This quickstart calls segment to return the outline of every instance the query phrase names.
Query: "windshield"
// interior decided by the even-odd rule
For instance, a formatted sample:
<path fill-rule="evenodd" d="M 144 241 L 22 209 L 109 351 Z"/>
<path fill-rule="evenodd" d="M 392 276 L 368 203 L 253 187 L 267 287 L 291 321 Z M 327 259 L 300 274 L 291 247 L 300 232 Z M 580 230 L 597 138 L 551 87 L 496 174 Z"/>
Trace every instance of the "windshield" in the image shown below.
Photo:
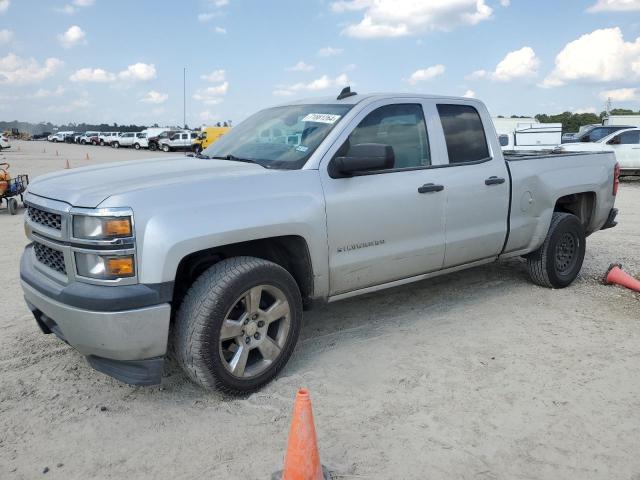
<path fill-rule="evenodd" d="M 203 157 L 236 159 L 252 161 L 268 168 L 293 169 L 300 169 L 328 134 L 353 105 L 307 104 L 270 108 L 256 113 L 236 127 L 232 129 L 202 152 Z"/>

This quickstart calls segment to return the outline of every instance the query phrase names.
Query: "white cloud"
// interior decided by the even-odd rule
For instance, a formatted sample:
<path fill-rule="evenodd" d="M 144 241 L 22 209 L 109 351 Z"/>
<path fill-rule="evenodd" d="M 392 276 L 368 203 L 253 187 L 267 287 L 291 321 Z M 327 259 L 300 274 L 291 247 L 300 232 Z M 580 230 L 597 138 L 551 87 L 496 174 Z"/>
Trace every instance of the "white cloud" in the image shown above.
<path fill-rule="evenodd" d="M 97 68 L 82 68 L 73 73 L 69 78 L 71 82 L 76 82 L 81 83 L 88 82 L 101 83 L 112 82 L 116 80 L 116 75 L 103 69 Z"/>
<path fill-rule="evenodd" d="M 431 80 L 441 75 L 446 71 L 444 65 L 439 64 L 437 65 L 431 66 L 424 69 L 420 69 L 412 73 L 407 81 L 412 85 L 416 85 L 418 83 Z"/>
<path fill-rule="evenodd" d="M 229 4 L 229 0 L 213 0 L 214 5 L 219 8 L 225 6 L 226 6 Z"/>
<path fill-rule="evenodd" d="M 0 0 L 0 13 L 3 13 L 7 11 L 10 5 L 10 0 Z"/>
<path fill-rule="evenodd" d="M 328 57 L 338 55 L 343 52 L 343 49 L 338 48 L 334 48 L 329 46 L 327 47 L 322 48 L 318 51 L 318 55 L 322 57 Z"/>
<path fill-rule="evenodd" d="M 506 7 L 510 6 L 510 0 L 500 0 L 500 2 L 501 6 Z"/>
<path fill-rule="evenodd" d="M 13 85 L 37 83 L 54 74 L 63 63 L 62 61 L 56 58 L 47 58 L 41 66 L 34 58 L 27 59 L 19 57 L 11 52 L 7 56 L 0 58 L 0 84 L 11 84 Z"/>
<path fill-rule="evenodd" d="M 229 85 L 229 81 L 224 82 L 215 86 L 199 89 L 196 92 L 192 98 L 203 103 L 207 105 L 214 105 L 220 103 L 222 100 L 222 96 L 226 95 Z"/>
<path fill-rule="evenodd" d="M 30 95 L 30 98 L 40 99 L 44 98 L 57 97 L 62 96 L 65 92 L 65 88 L 60 85 L 54 90 L 50 90 L 41 88 L 37 90 L 34 94 Z"/>
<path fill-rule="evenodd" d="M 540 61 L 531 47 L 526 46 L 520 49 L 510 52 L 498 63 L 494 71 L 480 70 L 476 70 L 466 77 L 467 80 L 476 80 L 486 78 L 500 82 L 505 82 L 517 79 L 531 77 L 535 76 L 538 72 Z"/>
<path fill-rule="evenodd" d="M 347 75 L 344 73 L 334 78 L 332 78 L 327 75 L 323 75 L 320 77 L 307 83 L 303 82 L 299 82 L 291 85 L 280 85 L 273 91 L 273 95 L 280 96 L 289 96 L 299 92 L 315 92 L 329 89 L 330 88 L 338 88 L 347 86 L 350 83 Z"/>
<path fill-rule="evenodd" d="M 582 108 L 578 108 L 574 110 L 574 113 L 578 114 L 582 114 L 589 113 L 593 114 L 597 113 L 597 111 L 595 107 L 584 107 Z"/>
<path fill-rule="evenodd" d="M 57 36 L 58 40 L 64 48 L 70 48 L 81 43 L 85 41 L 86 34 L 78 25 L 73 25 L 64 33 Z"/>
<path fill-rule="evenodd" d="M 69 4 L 67 4 L 60 8 L 56 8 L 55 10 L 61 13 L 71 15 L 77 12 L 79 8 L 82 8 L 92 6 L 95 2 L 95 0 L 74 0 Z"/>
<path fill-rule="evenodd" d="M 294 65 L 285 69 L 289 71 L 304 72 L 312 71 L 315 67 L 312 65 L 307 64 L 303 61 L 299 61 Z"/>
<path fill-rule="evenodd" d="M 495 81 L 509 81 L 514 79 L 528 77 L 536 75 L 540 62 L 532 48 L 526 46 L 518 50 L 509 52 L 501 62 L 497 65 L 495 70 L 491 76 Z"/>
<path fill-rule="evenodd" d="M 434 0 L 426 1 L 404 0 L 342 0 L 331 3 L 331 9 L 338 13 L 349 11 L 363 10 L 363 16 L 359 23 L 348 25 L 342 32 L 348 36 L 360 38 L 396 37 L 419 34 L 428 31 L 438 30 L 447 31 L 459 25 L 474 25 L 490 18 L 493 11 L 484 0 Z"/>
<path fill-rule="evenodd" d="M 128 66 L 126 70 L 122 71 L 118 74 L 118 77 L 123 80 L 130 81 L 148 81 L 156 78 L 156 69 L 153 64 L 137 63 Z"/>
<path fill-rule="evenodd" d="M 225 80 L 226 71 L 223 69 L 217 69 L 208 74 L 201 75 L 200 78 L 205 81 L 212 82 L 221 82 Z"/>
<path fill-rule="evenodd" d="M 571 81 L 609 82 L 610 81 L 640 79 L 640 37 L 633 42 L 625 42 L 620 28 L 615 28 L 600 29 L 584 35 L 573 41 L 568 43 L 556 57 L 554 70 L 545 79 L 542 86 L 549 87 L 561 86 Z"/>
<path fill-rule="evenodd" d="M 206 123 L 207 122 L 217 121 L 221 120 L 219 115 L 214 113 L 207 109 L 199 113 L 199 117 L 201 121 Z"/>
<path fill-rule="evenodd" d="M 198 17 L 198 21 L 203 22 L 207 22 L 216 17 L 216 14 L 214 13 L 199 13 L 197 19 Z"/>
<path fill-rule="evenodd" d="M 476 96 L 476 92 L 470 89 L 469 89 L 464 93 L 463 97 L 468 98 L 475 98 Z"/>
<path fill-rule="evenodd" d="M 595 4 L 588 8 L 587 11 L 591 13 L 595 13 L 605 11 L 623 12 L 626 11 L 640 11 L 640 0 L 597 0 Z"/>
<path fill-rule="evenodd" d="M 0 44 L 4 44 L 9 43 L 12 39 L 14 34 L 13 31 L 7 29 L 3 29 L 1 30 L 0 31 Z"/>
<path fill-rule="evenodd" d="M 165 103 L 168 99 L 168 94 L 159 92 L 154 90 L 150 90 L 140 101 L 142 102 L 154 104 L 158 105 Z"/>
<path fill-rule="evenodd" d="M 608 100 L 609 98 L 613 101 L 618 102 L 626 102 L 640 100 L 640 89 L 636 88 L 621 88 L 619 89 L 609 90 L 601 92 L 599 97 L 603 100 Z"/>
<path fill-rule="evenodd" d="M 227 30 L 224 28 L 219 26 L 215 26 L 214 31 L 218 34 L 223 34 L 223 35 L 227 33 Z"/>

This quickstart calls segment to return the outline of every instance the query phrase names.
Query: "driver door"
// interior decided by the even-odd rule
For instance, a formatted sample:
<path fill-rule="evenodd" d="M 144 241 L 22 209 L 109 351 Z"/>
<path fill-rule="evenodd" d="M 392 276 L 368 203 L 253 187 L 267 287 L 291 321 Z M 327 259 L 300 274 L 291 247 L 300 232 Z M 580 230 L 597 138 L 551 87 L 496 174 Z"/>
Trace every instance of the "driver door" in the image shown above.
<path fill-rule="evenodd" d="M 424 188 L 426 184 L 439 185 L 444 176 L 443 169 L 429 169 L 432 163 L 428 132 L 421 102 L 408 102 L 405 98 L 402 103 L 373 104 L 357 116 L 325 157 L 320 171 L 325 195 L 329 253 L 330 294 L 335 295 L 415 276 L 442 268 L 445 248 L 444 223 L 445 195 L 441 188 Z M 330 160 L 337 156 L 346 156 L 351 146 L 369 143 L 389 145 L 394 149 L 395 161 L 393 168 L 352 175 L 347 178 L 331 178 L 328 171 Z"/>

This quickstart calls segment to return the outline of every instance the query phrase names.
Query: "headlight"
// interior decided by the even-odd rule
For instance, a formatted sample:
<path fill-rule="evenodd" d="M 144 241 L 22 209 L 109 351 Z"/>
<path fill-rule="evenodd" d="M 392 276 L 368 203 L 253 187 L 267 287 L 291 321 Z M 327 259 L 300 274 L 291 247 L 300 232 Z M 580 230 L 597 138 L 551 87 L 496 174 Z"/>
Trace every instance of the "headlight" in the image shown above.
<path fill-rule="evenodd" d="M 73 236 L 78 239 L 97 240 L 110 240 L 108 239 L 131 237 L 133 234 L 131 216 L 121 216 L 117 217 L 109 216 L 95 216 L 75 215 L 73 218 Z"/>
<path fill-rule="evenodd" d="M 103 280 L 112 280 L 125 277 L 131 277 L 135 275 L 135 267 L 133 255 L 121 255 L 117 256 L 113 255 L 101 255 L 76 252 L 75 257 L 77 274 L 84 277 L 93 278 Z"/>

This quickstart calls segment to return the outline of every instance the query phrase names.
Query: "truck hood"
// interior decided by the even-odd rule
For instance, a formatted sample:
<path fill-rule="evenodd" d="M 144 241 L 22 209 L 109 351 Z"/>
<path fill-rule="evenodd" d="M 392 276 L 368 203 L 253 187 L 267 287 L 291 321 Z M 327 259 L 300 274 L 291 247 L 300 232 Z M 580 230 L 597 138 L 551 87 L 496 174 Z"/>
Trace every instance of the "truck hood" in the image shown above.
<path fill-rule="evenodd" d="M 275 172 L 255 164 L 221 160 L 200 159 L 192 157 L 177 156 L 175 157 L 121 162 L 64 170 L 38 177 L 29 184 L 28 191 L 35 195 L 65 202 L 76 207 L 95 208 L 112 195 L 119 195 L 149 189 L 162 189 L 167 191 L 167 201 L 180 195 L 189 195 L 189 184 L 212 178 L 221 178 L 239 176 L 255 176 L 266 175 Z"/>

